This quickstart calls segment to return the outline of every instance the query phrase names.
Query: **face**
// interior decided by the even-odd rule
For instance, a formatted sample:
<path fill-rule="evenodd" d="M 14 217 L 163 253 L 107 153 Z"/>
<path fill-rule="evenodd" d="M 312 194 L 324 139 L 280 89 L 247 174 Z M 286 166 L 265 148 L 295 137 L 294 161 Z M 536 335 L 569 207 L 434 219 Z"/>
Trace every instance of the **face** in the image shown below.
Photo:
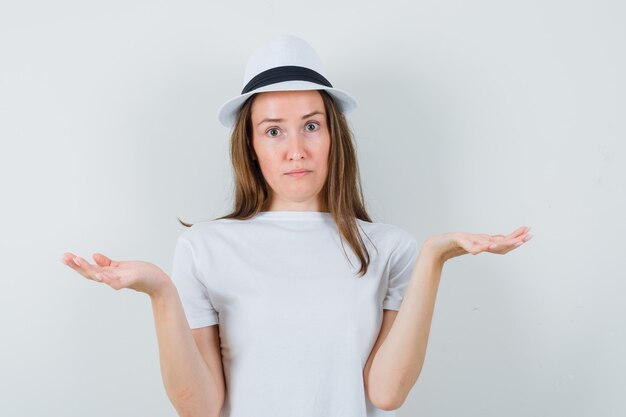
<path fill-rule="evenodd" d="M 267 210 L 304 211 L 322 211 L 320 193 L 327 178 L 328 168 L 327 160 L 330 148 L 330 135 L 326 121 L 325 106 L 318 90 L 306 90 L 304 91 L 283 91 L 258 93 L 251 107 L 252 137 L 253 146 L 261 171 L 270 188 L 270 201 Z M 288 174 L 295 169 L 307 171 L 300 174 Z"/>

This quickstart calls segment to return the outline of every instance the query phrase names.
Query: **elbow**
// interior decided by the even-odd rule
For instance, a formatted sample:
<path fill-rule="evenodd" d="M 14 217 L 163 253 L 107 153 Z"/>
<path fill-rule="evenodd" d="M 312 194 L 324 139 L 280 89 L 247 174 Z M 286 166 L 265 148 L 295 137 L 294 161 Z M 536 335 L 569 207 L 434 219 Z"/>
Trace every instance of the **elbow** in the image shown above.
<path fill-rule="evenodd" d="M 382 410 L 389 411 L 397 410 L 402 405 L 403 401 L 401 401 L 397 398 L 394 398 L 388 395 L 380 395 L 376 393 L 372 392 L 368 392 L 367 394 L 370 401 L 375 407 Z"/>
<path fill-rule="evenodd" d="M 220 417 L 222 407 L 224 398 L 221 396 L 216 400 L 205 395 L 200 394 L 197 389 L 186 389 L 180 390 L 170 396 L 170 399 L 180 417 Z"/>
<path fill-rule="evenodd" d="M 404 369 L 394 372 L 387 372 L 382 375 L 373 374 L 371 369 L 367 377 L 365 386 L 367 395 L 372 405 L 382 410 L 391 411 L 399 409 L 404 403 L 409 393 L 416 382 L 421 372 L 421 365 L 417 368 Z"/>
<path fill-rule="evenodd" d="M 390 400 L 378 400 L 372 401 L 372 404 L 377 408 L 382 410 L 389 411 L 397 410 L 402 405 L 399 402 L 392 399 L 388 399 Z"/>
<path fill-rule="evenodd" d="M 376 408 L 387 411 L 392 411 L 397 409 L 399 407 L 397 407 L 391 403 L 383 403 L 377 404 L 379 403 L 375 404 L 374 404 Z"/>
<path fill-rule="evenodd" d="M 405 402 L 411 389 L 415 383 L 417 378 L 403 379 L 399 381 L 401 383 L 393 384 L 388 383 L 380 384 L 367 392 L 368 397 L 373 405 L 378 408 L 387 411 L 391 411 L 399 409 Z"/>

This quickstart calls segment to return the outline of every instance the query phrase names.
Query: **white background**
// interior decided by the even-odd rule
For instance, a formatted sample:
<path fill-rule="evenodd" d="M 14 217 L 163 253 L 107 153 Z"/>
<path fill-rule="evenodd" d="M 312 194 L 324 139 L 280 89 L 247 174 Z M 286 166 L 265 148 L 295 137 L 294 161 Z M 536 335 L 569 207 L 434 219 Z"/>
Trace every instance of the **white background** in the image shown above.
<path fill-rule="evenodd" d="M 429 236 L 455 230 L 503 235 L 524 224 L 532 227 L 533 240 L 504 256 L 486 253 L 452 259 L 444 268 L 424 368 L 398 416 L 625 416 L 626 335 L 625 214 L 626 6 L 620 1 L 436 1 L 425 2 L 167 1 L 58 1 L 2 2 L 0 9 L 0 151 L 2 287 L 0 291 L 0 416 L 36 416 L 176 416 L 161 382 L 157 343 L 149 297 L 132 290 L 117 290 L 84 278 L 59 262 L 66 250 L 90 259 L 95 251 L 120 260 L 139 259 L 153 262 L 169 272 L 176 238 L 184 229 L 175 216 L 191 223 L 221 216 L 230 209 L 232 181 L 228 151 L 229 131 L 218 123 L 216 112 L 222 103 L 241 92 L 245 63 L 256 46 L 276 35 L 290 33 L 306 39 L 319 53 L 331 84 L 356 96 L 360 107 L 348 117 L 355 133 L 367 206 L 373 220 L 402 226 L 421 242 Z"/>

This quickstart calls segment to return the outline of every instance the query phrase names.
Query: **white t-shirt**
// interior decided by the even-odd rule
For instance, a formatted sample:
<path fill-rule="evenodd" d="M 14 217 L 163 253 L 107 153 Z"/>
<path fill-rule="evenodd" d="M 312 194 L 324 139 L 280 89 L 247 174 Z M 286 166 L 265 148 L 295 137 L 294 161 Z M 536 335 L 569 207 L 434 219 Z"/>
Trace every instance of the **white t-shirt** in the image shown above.
<path fill-rule="evenodd" d="M 343 245 L 353 266 L 348 261 L 342 249 L 337 228 L 330 213 L 306 211 L 265 211 L 248 220 L 219 219 L 196 223 L 178 237 L 171 277 L 176 286 L 191 329 L 219 324 L 221 351 L 225 375 L 226 395 L 221 417 L 359 417 L 396 416 L 395 411 L 381 410 L 372 405 L 364 390 L 363 370 L 380 330 L 384 308 L 398 311 L 419 251 L 416 240 L 407 232 L 397 226 L 356 220 L 367 236 L 360 231 L 370 255 L 369 270 L 362 278 L 355 275 L 361 264 L 346 240 Z"/>

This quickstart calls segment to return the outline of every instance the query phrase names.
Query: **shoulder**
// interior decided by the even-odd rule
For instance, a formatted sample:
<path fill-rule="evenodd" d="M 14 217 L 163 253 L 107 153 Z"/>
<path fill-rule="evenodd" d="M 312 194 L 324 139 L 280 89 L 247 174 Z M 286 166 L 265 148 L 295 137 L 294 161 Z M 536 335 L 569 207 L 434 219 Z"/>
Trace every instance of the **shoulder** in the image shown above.
<path fill-rule="evenodd" d="M 210 237 L 213 238 L 219 236 L 223 236 L 236 233 L 238 227 L 241 227 L 242 222 L 238 220 L 228 219 L 215 219 L 213 220 L 209 220 L 196 222 L 192 226 L 185 229 L 178 237 L 179 240 L 184 240 L 190 243 L 199 243 L 206 240 Z"/>
<path fill-rule="evenodd" d="M 369 222 L 358 219 L 357 220 L 360 227 L 370 238 L 370 239 L 388 243 L 393 247 L 400 245 L 408 245 L 416 243 L 416 240 L 412 234 L 400 226 L 381 222 Z"/>

